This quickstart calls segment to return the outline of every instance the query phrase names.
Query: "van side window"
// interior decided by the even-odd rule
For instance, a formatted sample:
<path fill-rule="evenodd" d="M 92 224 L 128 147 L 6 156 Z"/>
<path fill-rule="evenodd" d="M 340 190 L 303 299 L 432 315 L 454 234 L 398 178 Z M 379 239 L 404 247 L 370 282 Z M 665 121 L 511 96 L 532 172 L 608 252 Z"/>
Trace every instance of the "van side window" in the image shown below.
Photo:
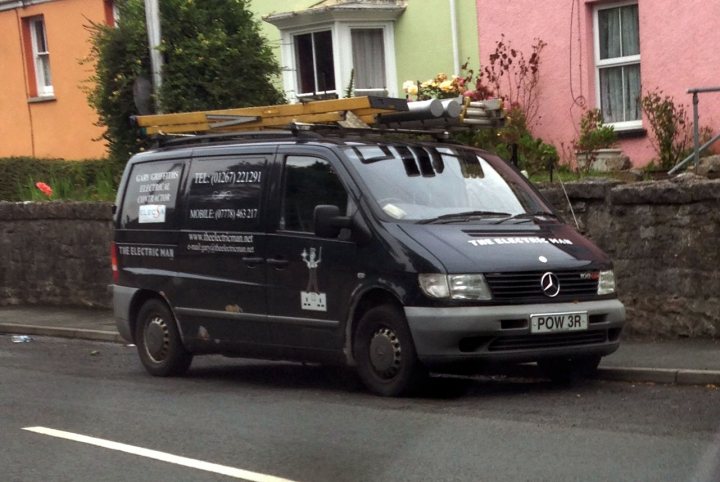
<path fill-rule="evenodd" d="M 284 194 L 282 202 L 282 214 L 279 227 L 284 230 L 306 232 L 313 232 L 313 216 L 315 205 L 335 205 L 339 207 L 341 213 L 346 213 L 348 205 L 348 196 L 344 187 L 328 161 L 317 157 L 301 156 L 288 156 L 285 161 L 284 186 Z"/>
<path fill-rule="evenodd" d="M 121 228 L 126 229 L 160 229 L 174 226 L 176 222 L 175 210 L 178 191 L 184 167 L 184 161 L 170 161 L 139 163 L 132 166 L 129 176 L 122 209 Z"/>
<path fill-rule="evenodd" d="M 219 229 L 231 231 L 237 230 L 256 229 L 259 223 L 262 194 L 266 176 L 267 157 L 261 155 L 244 155 L 238 156 L 199 158 L 193 159 L 189 175 L 188 203 L 185 226 L 190 229 Z"/>

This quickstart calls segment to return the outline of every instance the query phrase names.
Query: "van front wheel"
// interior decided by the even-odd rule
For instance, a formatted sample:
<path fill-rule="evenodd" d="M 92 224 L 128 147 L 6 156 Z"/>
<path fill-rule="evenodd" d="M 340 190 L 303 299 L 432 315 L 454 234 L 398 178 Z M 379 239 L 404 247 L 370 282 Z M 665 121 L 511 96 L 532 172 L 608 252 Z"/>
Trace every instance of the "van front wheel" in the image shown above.
<path fill-rule="evenodd" d="M 182 375 L 187 371 L 192 361 L 192 354 L 187 351 L 183 345 L 173 316 L 166 304 L 156 298 L 144 303 L 139 312 L 137 320 L 135 341 L 141 362 L 149 373 L 156 376 L 164 376 Z"/>
<path fill-rule="evenodd" d="M 401 311 L 392 305 L 381 305 L 367 311 L 360 320 L 353 343 L 353 351 L 357 366 L 358 374 L 369 390 L 382 396 L 401 396 L 410 394 L 424 382 L 428 374 L 417 358 L 411 335 Z"/>

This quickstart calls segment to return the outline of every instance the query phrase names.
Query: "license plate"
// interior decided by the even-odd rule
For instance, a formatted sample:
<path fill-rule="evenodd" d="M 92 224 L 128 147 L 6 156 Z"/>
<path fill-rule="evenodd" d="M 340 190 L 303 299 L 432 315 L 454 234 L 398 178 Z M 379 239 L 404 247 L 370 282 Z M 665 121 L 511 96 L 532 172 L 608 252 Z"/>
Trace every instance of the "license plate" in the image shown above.
<path fill-rule="evenodd" d="M 587 330 L 588 326 L 588 317 L 587 312 L 575 312 L 571 313 L 561 313 L 541 314 L 531 315 L 531 333 L 552 333 Z"/>

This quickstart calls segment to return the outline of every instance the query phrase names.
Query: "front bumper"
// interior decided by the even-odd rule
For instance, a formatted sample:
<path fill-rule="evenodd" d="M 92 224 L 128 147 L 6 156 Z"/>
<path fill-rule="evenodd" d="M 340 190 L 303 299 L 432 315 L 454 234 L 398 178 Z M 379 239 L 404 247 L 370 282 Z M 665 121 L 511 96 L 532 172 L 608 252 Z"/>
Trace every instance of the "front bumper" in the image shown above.
<path fill-rule="evenodd" d="M 442 308 L 432 307 L 405 307 L 405 313 L 419 359 L 430 368 L 461 363 L 482 363 L 486 364 L 530 362 L 552 357 L 603 356 L 613 352 L 619 347 L 619 338 L 625 319 L 625 308 L 618 299 L 573 303 L 546 303 L 540 304 Z M 588 329 L 583 331 L 548 334 L 531 334 L 530 329 L 530 315 L 572 312 L 587 311 L 589 320 Z"/>

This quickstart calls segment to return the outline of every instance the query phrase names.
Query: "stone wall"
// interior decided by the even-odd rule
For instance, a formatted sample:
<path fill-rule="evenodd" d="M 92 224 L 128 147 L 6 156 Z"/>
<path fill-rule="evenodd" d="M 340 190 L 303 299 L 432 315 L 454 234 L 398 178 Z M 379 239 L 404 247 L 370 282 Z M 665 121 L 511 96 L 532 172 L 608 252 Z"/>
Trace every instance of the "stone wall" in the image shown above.
<path fill-rule="evenodd" d="M 106 287 L 112 281 L 109 257 L 112 228 L 111 221 L 111 203 L 52 202 L 36 203 L 18 203 L 0 202 L 0 305 L 33 304 L 109 307 L 111 299 Z"/>
<path fill-rule="evenodd" d="M 665 337 L 687 336 L 698 337 L 720 337 L 720 180 L 708 181 L 690 177 L 683 180 L 626 184 L 613 182 L 569 183 L 565 185 L 581 230 L 613 258 L 620 297 L 628 310 L 628 332 Z M 39 304 L 108 307 L 111 302 L 105 286 L 112 281 L 109 263 L 109 245 L 111 238 L 111 206 L 106 203 L 53 203 L 24 204 L 0 203 L 0 304 Z M 566 221 L 573 222 L 563 190 L 557 184 L 541 189 L 555 207 L 564 213 Z"/>
<path fill-rule="evenodd" d="M 711 181 L 689 176 L 670 181 L 623 184 L 608 182 L 565 184 L 566 189 L 582 232 L 613 257 L 619 296 L 626 305 L 630 332 L 665 337 L 689 336 L 694 337 L 720 336 L 720 180 Z M 574 222 L 561 187 L 542 189 L 554 206 L 563 212 L 568 223 Z"/>

